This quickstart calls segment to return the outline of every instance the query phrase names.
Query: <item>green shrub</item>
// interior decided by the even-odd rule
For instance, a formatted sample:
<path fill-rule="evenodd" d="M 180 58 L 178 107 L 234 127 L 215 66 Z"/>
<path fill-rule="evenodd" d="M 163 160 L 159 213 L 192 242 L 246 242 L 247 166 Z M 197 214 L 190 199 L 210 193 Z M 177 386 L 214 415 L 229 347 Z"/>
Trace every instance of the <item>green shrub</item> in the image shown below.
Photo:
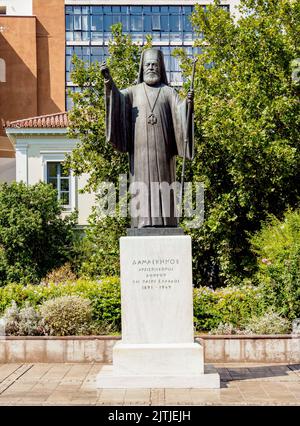
<path fill-rule="evenodd" d="M 1 325 L 4 326 L 6 335 L 28 336 L 41 335 L 64 335 L 68 334 L 79 335 L 97 335 L 114 334 L 119 331 L 112 325 L 103 320 L 99 321 L 92 320 L 90 313 L 88 319 L 81 322 L 82 316 L 82 305 L 89 305 L 89 311 L 92 311 L 91 302 L 87 299 L 77 296 L 64 296 L 50 299 L 43 304 L 35 307 L 31 306 L 27 300 L 23 308 L 18 307 L 15 301 L 5 310 L 4 314 L 1 318 Z M 79 311 L 75 311 L 75 316 L 81 315 L 74 323 L 74 315 L 70 313 L 72 303 L 75 310 L 80 306 Z M 52 312 L 52 317 L 49 319 L 49 310 Z M 43 314 L 46 308 L 47 314 Z M 40 310 L 42 311 L 43 315 L 41 315 Z M 72 323 L 72 327 L 68 326 Z M 49 304 L 52 306 L 49 308 Z"/>
<path fill-rule="evenodd" d="M 21 308 L 22 309 L 18 308 L 17 304 L 13 301 L 10 307 L 7 308 L 2 318 L 5 324 L 5 335 L 14 335 L 27 336 L 40 335 L 44 334 L 44 329 L 41 322 L 41 317 L 37 311 L 33 307 L 29 305 L 29 302 L 26 302 L 25 307 Z"/>
<path fill-rule="evenodd" d="M 258 265 L 259 270 L 257 277 L 266 300 L 269 304 L 275 306 L 276 311 L 291 320 L 300 316 L 300 211 L 288 211 L 285 215 L 282 221 L 272 216 L 257 234 L 251 239 L 253 250 L 257 255 Z"/>
<path fill-rule="evenodd" d="M 92 308 L 92 319 L 102 328 L 116 332 L 121 330 L 121 304 L 120 283 L 119 278 L 113 277 L 108 277 L 98 281 L 93 281 L 84 279 L 80 279 L 74 282 L 69 282 L 60 284 L 50 283 L 46 285 L 29 285 L 25 287 L 19 284 L 11 284 L 0 289 L 0 312 L 2 312 L 15 300 L 18 305 L 22 307 L 27 300 L 34 308 L 40 305 L 45 301 L 57 297 L 69 295 L 76 295 L 90 300 Z M 266 309 L 266 305 L 261 293 L 260 288 L 247 285 L 239 287 L 231 287 L 212 290 L 206 287 L 201 287 L 194 290 L 194 311 L 195 327 L 197 331 L 203 331 L 210 330 L 216 327 L 221 323 L 232 323 L 235 327 L 239 327 L 248 321 L 253 316 L 262 314 Z"/>
<path fill-rule="evenodd" d="M 76 281 L 77 279 L 77 275 L 73 272 L 71 263 L 69 262 L 68 262 L 63 265 L 50 271 L 43 279 L 40 284 L 45 284 L 52 283 L 59 284 L 65 282 L 72 281 Z"/>
<path fill-rule="evenodd" d="M 240 330 L 233 326 L 233 324 L 229 323 L 219 323 L 218 326 L 210 330 L 208 334 L 211 335 L 225 335 L 240 334 Z"/>
<path fill-rule="evenodd" d="M 12 303 L 5 311 L 4 316 L 0 319 L 4 320 L 5 328 L 5 334 L 10 335 L 16 335 L 18 332 L 19 327 L 18 323 L 19 319 L 19 309 L 17 305 L 13 300 Z"/>
<path fill-rule="evenodd" d="M 92 335 L 96 336 L 103 335 L 112 335 L 119 334 L 119 330 L 118 330 L 113 326 L 102 321 L 98 322 L 99 321 L 93 321 L 93 320 L 88 323 L 87 323 L 80 328 L 80 334 L 83 335 Z"/>
<path fill-rule="evenodd" d="M 51 186 L 44 183 L 28 186 L 22 183 L 0 184 L 0 287 L 8 282 L 37 283 L 52 269 L 60 266 L 72 257 L 72 250 L 74 237 L 75 215 L 68 216 L 65 218 L 61 218 L 62 208 L 57 199 L 57 193 Z"/>
<path fill-rule="evenodd" d="M 42 304 L 40 308 L 40 311 L 44 327 L 47 334 L 63 336 L 68 335 L 75 335 L 82 334 L 82 331 L 87 324 L 91 322 L 92 316 L 92 308 L 89 300 L 78 296 L 62 296 L 47 301 Z"/>
<path fill-rule="evenodd" d="M 220 321 L 221 323 L 221 317 L 217 311 L 216 307 L 218 299 L 217 294 L 215 291 L 207 287 L 201 287 L 194 290 L 194 296 L 193 300 L 194 310 L 194 319 L 195 329 L 198 331 L 202 331 L 209 330 L 217 326 Z"/>
<path fill-rule="evenodd" d="M 89 226 L 86 231 L 85 235 L 81 241 L 80 250 L 80 256 L 78 260 L 78 272 L 80 276 L 86 276 L 95 279 L 107 276 L 118 276 L 120 272 L 119 239 L 122 236 L 126 235 L 126 229 L 128 224 L 126 219 L 120 218 L 115 218 L 107 217 L 99 219 L 95 213 L 89 217 Z"/>
<path fill-rule="evenodd" d="M 93 306 L 93 317 L 95 320 L 102 321 L 104 324 L 112 326 L 116 331 L 121 331 L 121 300 L 120 283 L 118 279 L 111 279 L 102 280 L 101 287 L 101 291 L 100 296 L 94 294 L 90 296 Z"/>
<path fill-rule="evenodd" d="M 108 277 L 102 280 L 94 281 L 83 279 L 60 284 L 52 283 L 45 285 L 33 285 L 23 286 L 19 284 L 10 284 L 0 289 L 0 312 L 4 312 L 14 300 L 19 308 L 23 308 L 28 304 L 37 310 L 46 301 L 65 296 L 76 296 L 90 300 L 92 322 L 82 325 L 81 331 L 76 331 L 85 334 L 104 334 L 121 332 L 121 305 L 120 282 L 118 277 Z M 196 331 L 207 331 L 219 328 L 219 332 L 225 333 L 227 329 L 232 328 L 232 333 L 239 332 L 236 330 L 244 330 L 251 322 L 251 318 L 261 318 L 268 309 L 268 301 L 260 286 L 255 287 L 245 283 L 242 287 L 230 287 L 213 290 L 206 287 L 194 288 L 194 319 Z"/>
<path fill-rule="evenodd" d="M 104 330 L 120 331 L 121 327 L 121 309 L 120 282 L 118 277 L 108 277 L 98 281 L 93 281 L 84 279 L 80 279 L 76 281 L 65 282 L 60 284 L 54 283 L 49 283 L 46 285 L 30 285 L 24 286 L 20 284 L 9 284 L 4 287 L 0 287 L 0 313 L 4 312 L 6 308 L 10 306 L 13 300 L 20 307 L 24 307 L 27 301 L 32 307 L 37 307 L 47 300 L 57 297 L 74 295 L 89 299 L 92 307 L 92 317 L 98 324 L 98 326 Z"/>
<path fill-rule="evenodd" d="M 240 327 L 244 324 L 254 315 L 258 315 L 265 311 L 265 302 L 259 289 L 253 286 L 248 285 L 244 285 L 239 287 L 229 287 L 213 290 L 206 287 L 201 287 L 194 290 L 194 311 L 195 327 L 197 331 L 203 331 L 210 330 L 216 327 L 221 323 L 229 323 L 236 327 Z"/>
<path fill-rule="evenodd" d="M 0 313 L 3 314 L 7 308 L 11 305 L 13 301 L 19 306 L 23 306 L 27 298 L 24 292 L 25 289 L 27 288 L 23 286 L 24 285 L 11 283 L 3 287 L 0 287 Z"/>
<path fill-rule="evenodd" d="M 291 323 L 288 319 L 284 318 L 279 314 L 270 310 L 263 315 L 258 317 L 252 317 L 249 321 L 244 330 L 244 334 L 285 334 L 291 332 Z"/>
<path fill-rule="evenodd" d="M 279 334 L 285 334 L 290 333 L 291 329 L 291 323 L 288 319 L 284 318 L 276 312 L 274 312 L 270 309 L 265 313 L 259 316 L 254 316 L 249 319 L 243 326 L 237 327 L 230 323 L 219 323 L 217 327 L 211 330 L 210 330 L 209 334 L 216 335 L 228 335 L 237 334 L 248 335 L 254 334 L 258 335 Z"/>

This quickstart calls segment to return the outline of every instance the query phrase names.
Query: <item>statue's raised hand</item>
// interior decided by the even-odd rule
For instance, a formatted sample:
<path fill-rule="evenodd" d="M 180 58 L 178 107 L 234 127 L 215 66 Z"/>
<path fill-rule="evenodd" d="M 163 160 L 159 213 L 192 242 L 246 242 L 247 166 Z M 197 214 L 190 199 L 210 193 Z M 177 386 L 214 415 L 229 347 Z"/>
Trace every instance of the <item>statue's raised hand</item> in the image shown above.
<path fill-rule="evenodd" d="M 103 76 L 105 81 L 109 81 L 111 78 L 109 69 L 106 63 L 106 61 L 103 61 L 100 66 L 100 70 Z"/>

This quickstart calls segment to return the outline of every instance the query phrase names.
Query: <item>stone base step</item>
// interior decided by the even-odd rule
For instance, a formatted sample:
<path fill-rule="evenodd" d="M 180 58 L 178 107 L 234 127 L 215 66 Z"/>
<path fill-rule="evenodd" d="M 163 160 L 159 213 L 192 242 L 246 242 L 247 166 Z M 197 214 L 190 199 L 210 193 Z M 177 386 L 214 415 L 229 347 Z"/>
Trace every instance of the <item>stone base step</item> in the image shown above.
<path fill-rule="evenodd" d="M 187 388 L 210 389 L 220 389 L 220 376 L 215 368 L 209 365 L 205 365 L 205 369 L 204 374 L 189 376 L 176 376 L 174 375 L 170 376 L 166 375 L 150 376 L 141 375 L 129 376 L 114 375 L 113 366 L 109 365 L 103 367 L 97 377 L 97 388 L 113 389 L 144 388 Z"/>

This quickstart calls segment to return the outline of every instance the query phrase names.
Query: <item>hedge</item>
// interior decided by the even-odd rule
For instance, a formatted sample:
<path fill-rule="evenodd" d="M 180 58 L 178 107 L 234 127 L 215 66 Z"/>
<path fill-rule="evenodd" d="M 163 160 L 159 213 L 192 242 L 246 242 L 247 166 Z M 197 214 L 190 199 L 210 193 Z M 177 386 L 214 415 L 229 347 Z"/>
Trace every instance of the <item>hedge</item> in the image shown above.
<path fill-rule="evenodd" d="M 263 314 L 267 308 L 265 300 L 259 287 L 248 285 L 244 285 L 239 287 L 235 286 L 226 287 L 213 290 L 207 287 L 201 287 L 194 290 L 194 320 L 196 331 L 208 331 L 216 327 L 221 323 L 229 323 L 238 328 L 246 325 L 253 316 L 259 316 Z"/>
<path fill-rule="evenodd" d="M 31 306 L 35 307 L 52 298 L 69 295 L 75 295 L 90 299 L 93 311 L 93 320 L 106 323 L 114 327 L 115 330 L 121 330 L 121 308 L 120 285 L 119 277 L 108 277 L 101 280 L 95 281 L 80 279 L 76 281 L 58 284 L 38 285 L 30 285 L 24 286 L 20 284 L 8 284 L 7 286 L 0 288 L 0 313 L 3 313 L 8 306 L 10 306 L 13 300 L 16 302 L 19 307 L 24 306 L 27 300 Z M 249 285 L 240 287 L 230 287 L 213 290 L 206 287 L 201 287 L 194 290 L 194 319 L 196 331 L 207 331 L 218 326 L 219 323 L 230 323 L 238 327 L 247 322 L 251 317 L 261 315 L 266 309 L 263 298 L 258 288 Z"/>

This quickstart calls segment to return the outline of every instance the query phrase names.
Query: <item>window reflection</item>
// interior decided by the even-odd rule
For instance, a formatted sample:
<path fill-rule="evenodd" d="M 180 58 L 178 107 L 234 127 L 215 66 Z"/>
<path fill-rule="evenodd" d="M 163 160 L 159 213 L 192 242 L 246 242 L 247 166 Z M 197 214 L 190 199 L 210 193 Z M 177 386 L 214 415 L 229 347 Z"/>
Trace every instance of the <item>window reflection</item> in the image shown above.
<path fill-rule="evenodd" d="M 89 6 L 66 6 L 66 33 L 68 41 L 77 41 L 90 39 L 105 42 L 111 34 L 111 25 L 121 22 L 123 26 L 123 32 L 139 32 L 140 42 L 144 43 L 146 34 L 154 32 L 157 40 L 174 40 L 184 39 L 184 33 L 189 32 L 188 39 L 192 39 L 192 29 L 189 19 L 193 9 L 191 6 Z"/>
<path fill-rule="evenodd" d="M 105 14 L 104 17 L 104 30 L 105 32 L 109 32 L 111 31 L 111 27 L 113 23 L 112 19 L 112 15 L 109 15 Z"/>
<path fill-rule="evenodd" d="M 142 16 L 140 15 L 132 15 L 131 18 L 131 31 L 142 31 L 143 27 L 142 22 Z"/>
<path fill-rule="evenodd" d="M 94 31 L 102 31 L 103 29 L 103 16 L 99 15 L 96 15 L 91 17 L 91 30 Z"/>
<path fill-rule="evenodd" d="M 152 29 L 153 31 L 157 31 L 161 30 L 160 19 L 160 15 L 153 15 L 152 18 Z"/>

